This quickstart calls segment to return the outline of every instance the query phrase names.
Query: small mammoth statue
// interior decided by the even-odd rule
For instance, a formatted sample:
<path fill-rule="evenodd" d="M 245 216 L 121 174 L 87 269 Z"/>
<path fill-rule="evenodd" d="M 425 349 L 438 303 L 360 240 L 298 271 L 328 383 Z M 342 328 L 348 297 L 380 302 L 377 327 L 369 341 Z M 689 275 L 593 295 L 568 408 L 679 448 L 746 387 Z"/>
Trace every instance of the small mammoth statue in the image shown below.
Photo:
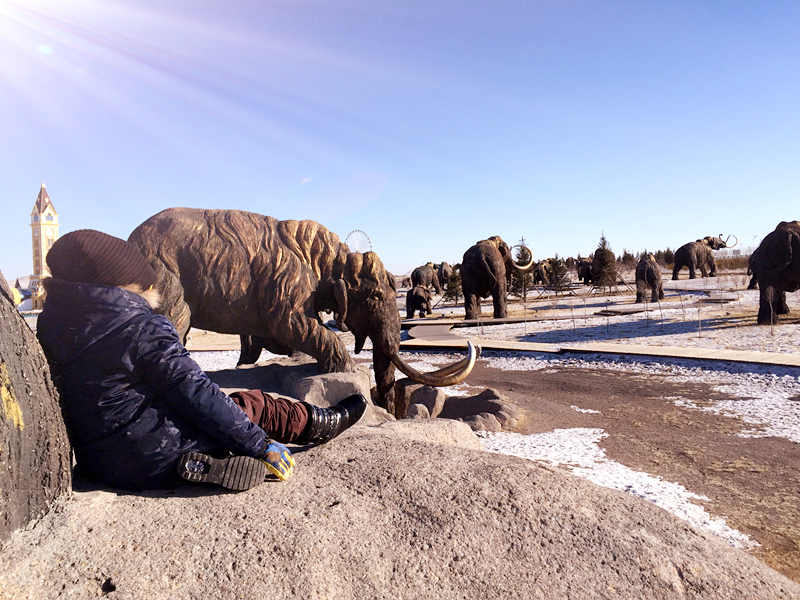
<path fill-rule="evenodd" d="M 643 254 L 638 263 L 635 271 L 636 293 L 636 303 L 640 303 L 644 301 L 645 294 L 648 288 L 651 290 L 651 297 L 650 301 L 655 303 L 659 300 L 664 298 L 663 286 L 660 268 L 653 254 Z"/>
<path fill-rule="evenodd" d="M 432 314 L 431 301 L 431 294 L 427 287 L 419 285 L 414 287 L 407 292 L 406 303 L 407 319 L 413 319 L 416 311 L 419 311 L 419 317 L 424 318 L 426 314 Z"/>

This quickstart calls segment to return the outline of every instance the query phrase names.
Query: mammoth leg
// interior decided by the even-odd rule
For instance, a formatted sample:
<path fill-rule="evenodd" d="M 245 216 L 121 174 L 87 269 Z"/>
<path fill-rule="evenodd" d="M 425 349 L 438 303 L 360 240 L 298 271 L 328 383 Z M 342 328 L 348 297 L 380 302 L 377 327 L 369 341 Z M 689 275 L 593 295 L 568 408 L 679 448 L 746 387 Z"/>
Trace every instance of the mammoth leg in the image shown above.
<path fill-rule="evenodd" d="M 646 286 L 645 282 L 640 279 L 636 279 L 636 298 L 635 303 L 639 303 L 643 302 L 645 291 L 646 293 Z"/>
<path fill-rule="evenodd" d="M 153 257 L 149 261 L 157 273 L 158 278 L 156 288 L 160 293 L 161 301 L 157 312 L 163 315 L 172 322 L 183 344 L 187 343 L 187 335 L 190 328 L 191 316 L 191 310 L 184 298 L 184 290 L 178 276 L 167 269 L 163 262 L 157 257 Z"/>
<path fill-rule="evenodd" d="M 786 292 L 782 290 L 779 292 L 774 294 L 774 299 L 773 301 L 775 314 L 782 315 L 790 314 L 790 310 L 787 304 L 786 299 Z"/>
<path fill-rule="evenodd" d="M 394 390 L 395 380 L 395 368 L 389 357 L 378 347 L 373 347 L 373 365 L 375 376 L 377 391 L 377 397 L 376 404 L 380 406 L 396 417 L 401 418 L 405 417 L 408 407 L 399 407 L 395 405 L 395 394 Z M 403 416 L 397 416 L 398 407 Z"/>
<path fill-rule="evenodd" d="M 664 299 L 665 295 L 663 289 L 663 283 L 659 282 L 657 288 L 658 286 L 658 299 Z"/>
<path fill-rule="evenodd" d="M 674 267 L 673 271 L 672 280 L 677 280 L 679 279 L 678 275 L 683 265 L 676 261 Z"/>
<path fill-rule="evenodd" d="M 320 372 L 326 373 L 337 372 L 354 372 L 355 364 L 347 351 L 346 347 L 336 334 L 320 323 L 313 315 L 313 311 L 309 308 L 310 318 L 307 314 L 300 312 L 292 312 L 290 307 L 286 307 L 287 310 L 276 312 L 273 318 L 273 338 L 277 343 L 309 355 L 317 359 Z"/>
<path fill-rule="evenodd" d="M 237 366 L 244 364 L 255 364 L 260 356 L 261 352 L 261 344 L 254 341 L 254 336 L 244 335 L 240 335 L 240 355 Z"/>
<path fill-rule="evenodd" d="M 760 299 L 759 310 L 757 320 L 758 324 L 765 325 L 776 324 L 778 321 L 778 315 L 783 313 L 777 312 L 782 302 L 785 306 L 785 292 L 777 290 L 773 285 L 767 285 L 759 284 L 760 290 Z M 785 311 L 788 313 L 788 306 Z"/>
<path fill-rule="evenodd" d="M 481 315 L 481 306 L 480 295 L 478 294 L 477 287 L 471 280 L 462 280 L 462 292 L 464 297 L 465 317 L 467 319 L 479 319 Z"/>
<path fill-rule="evenodd" d="M 507 318 L 507 296 L 506 292 L 505 281 L 498 278 L 498 281 L 502 281 L 502 284 L 497 286 L 496 287 L 492 294 L 493 300 L 494 318 Z"/>

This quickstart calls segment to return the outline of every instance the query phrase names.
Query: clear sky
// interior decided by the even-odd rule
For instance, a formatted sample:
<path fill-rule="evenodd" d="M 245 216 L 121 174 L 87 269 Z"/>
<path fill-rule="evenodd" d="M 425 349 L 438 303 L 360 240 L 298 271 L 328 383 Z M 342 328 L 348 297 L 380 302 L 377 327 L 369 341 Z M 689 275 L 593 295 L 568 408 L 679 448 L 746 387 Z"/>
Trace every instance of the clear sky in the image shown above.
<path fill-rule="evenodd" d="M 32 273 L 30 214 L 43 180 L 60 218 L 62 234 L 81 227 L 98 229 L 123 238 L 148 217 L 168 207 L 237 208 L 285 219 L 315 219 L 343 238 L 354 229 L 364 230 L 388 269 L 399 275 L 426 261 L 459 262 L 465 250 L 480 239 L 499 234 L 512 245 L 524 236 L 537 258 L 591 253 L 604 233 L 614 252 L 675 248 L 704 235 L 735 234 L 748 247 L 784 220 L 800 219 L 800 4 L 795 1 L 708 1 L 298 0 L 0 0 L 0 269 L 8 279 Z"/>

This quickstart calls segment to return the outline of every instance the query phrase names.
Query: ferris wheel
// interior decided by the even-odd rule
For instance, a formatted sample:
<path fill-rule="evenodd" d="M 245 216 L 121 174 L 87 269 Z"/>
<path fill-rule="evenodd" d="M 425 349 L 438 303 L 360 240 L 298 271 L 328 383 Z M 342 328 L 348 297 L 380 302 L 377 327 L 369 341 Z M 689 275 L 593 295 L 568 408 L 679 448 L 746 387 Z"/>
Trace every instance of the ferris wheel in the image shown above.
<path fill-rule="evenodd" d="M 355 252 L 364 253 L 372 250 L 371 242 L 367 234 L 361 230 L 357 229 L 350 232 L 346 237 L 345 241 L 351 252 Z"/>

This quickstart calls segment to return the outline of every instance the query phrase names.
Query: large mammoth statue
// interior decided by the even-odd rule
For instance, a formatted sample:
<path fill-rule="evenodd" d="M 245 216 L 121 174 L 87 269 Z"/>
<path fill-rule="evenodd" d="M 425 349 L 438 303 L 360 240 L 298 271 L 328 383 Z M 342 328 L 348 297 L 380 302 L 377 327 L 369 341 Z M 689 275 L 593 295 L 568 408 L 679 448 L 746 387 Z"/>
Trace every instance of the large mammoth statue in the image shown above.
<path fill-rule="evenodd" d="M 786 292 L 793 292 L 800 289 L 800 221 L 780 222 L 775 230 L 767 235 L 753 254 L 753 272 L 757 278 L 760 295 L 760 305 L 758 315 L 758 324 L 772 324 L 778 322 L 778 315 L 789 314 L 789 309 L 786 300 Z"/>
<path fill-rule="evenodd" d="M 372 340 L 374 369 L 380 405 L 394 413 L 394 366 L 412 379 L 430 386 L 448 386 L 462 381 L 473 367 L 477 352 L 470 343 L 468 358 L 430 374 L 422 374 L 408 365 L 399 357 L 400 323 L 393 276 L 386 271 L 375 252 L 351 253 L 335 234 L 313 221 L 284 221 L 243 211 L 170 208 L 150 218 L 135 229 L 128 240 L 139 248 L 159 275 L 158 288 L 164 301 L 159 311 L 170 319 L 184 339 L 190 326 L 217 332 L 247 336 L 276 353 L 287 354 L 297 350 L 316 358 L 321 372 L 354 371 L 355 365 L 337 334 L 323 325 L 318 313 L 333 311 L 338 328 L 351 330 L 355 338 L 355 352 L 360 353 L 368 336 Z"/>
<path fill-rule="evenodd" d="M 679 280 L 678 274 L 684 266 L 688 268 L 690 279 L 696 279 L 695 269 L 699 269 L 703 277 L 716 277 L 716 266 L 712 250 L 735 247 L 738 243 L 738 239 L 734 236 L 736 241 L 732 246 L 728 246 L 730 235 L 723 241 L 721 233 L 719 237 L 706 236 L 701 240 L 685 244 L 676 250 L 674 254 L 674 266 L 672 280 Z"/>
<path fill-rule="evenodd" d="M 505 318 L 507 314 L 507 292 L 513 268 L 524 272 L 535 264 L 531 253 L 529 264 L 518 266 L 514 261 L 511 250 L 499 236 L 493 236 L 486 240 L 479 241 L 465 252 L 460 269 L 462 292 L 464 296 L 466 319 L 476 319 L 480 317 L 480 300 L 491 295 L 493 299 L 494 318 Z"/>
<path fill-rule="evenodd" d="M 426 314 L 432 314 L 431 301 L 431 294 L 428 288 L 420 285 L 413 288 L 407 292 L 406 303 L 407 319 L 413 319 L 416 311 L 419 311 L 420 318 L 424 318 Z"/>
<path fill-rule="evenodd" d="M 660 268 L 653 254 L 643 254 L 638 263 L 635 271 L 636 293 L 636 303 L 640 303 L 644 301 L 644 296 L 649 287 L 651 290 L 651 302 L 656 302 L 664 297 L 662 280 Z"/>

